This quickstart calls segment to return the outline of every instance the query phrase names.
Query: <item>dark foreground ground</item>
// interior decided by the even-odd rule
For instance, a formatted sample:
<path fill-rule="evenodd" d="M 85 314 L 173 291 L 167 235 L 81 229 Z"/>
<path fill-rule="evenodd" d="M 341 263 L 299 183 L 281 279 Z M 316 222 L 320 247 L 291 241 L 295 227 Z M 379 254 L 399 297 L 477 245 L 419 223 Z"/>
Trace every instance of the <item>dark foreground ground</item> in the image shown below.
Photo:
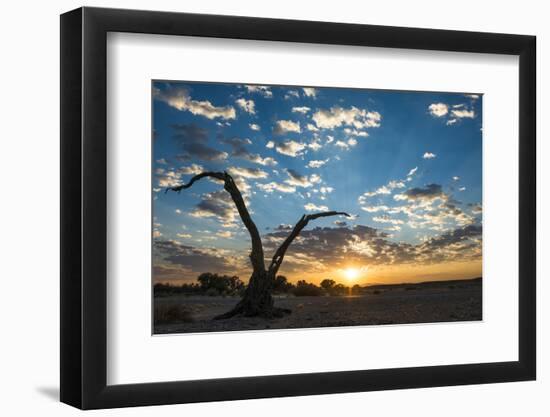
<path fill-rule="evenodd" d="M 271 319 L 236 317 L 231 319 L 213 321 L 213 317 L 229 310 L 239 301 L 238 297 L 179 296 L 155 297 L 154 301 L 157 320 L 161 312 L 166 317 L 163 323 L 154 323 L 154 334 L 272 329 L 307 328 L 341 326 L 444 322 L 482 320 L 482 287 L 481 278 L 473 280 L 452 281 L 417 284 L 381 285 L 368 287 L 360 296 L 336 296 L 304 297 L 286 296 L 276 297 L 276 306 L 292 309 L 292 314 L 279 319 Z"/>

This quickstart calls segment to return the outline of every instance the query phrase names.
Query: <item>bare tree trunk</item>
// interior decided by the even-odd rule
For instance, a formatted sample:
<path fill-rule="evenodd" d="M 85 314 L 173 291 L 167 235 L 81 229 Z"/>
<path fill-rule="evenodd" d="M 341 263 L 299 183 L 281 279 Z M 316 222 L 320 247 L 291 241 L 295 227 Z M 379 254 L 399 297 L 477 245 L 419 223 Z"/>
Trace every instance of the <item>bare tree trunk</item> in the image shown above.
<path fill-rule="evenodd" d="M 224 189 L 230 194 L 242 220 L 250 235 L 252 248 L 250 255 L 253 271 L 243 297 L 235 307 L 228 312 L 218 316 L 214 319 L 226 319 L 236 315 L 251 316 L 261 316 L 269 318 L 279 317 L 292 311 L 275 307 L 272 295 L 272 287 L 277 273 L 281 265 L 287 250 L 292 242 L 310 221 L 318 218 L 339 215 L 349 216 L 348 213 L 332 211 L 307 215 L 303 215 L 291 232 L 275 253 L 268 269 L 265 268 L 264 254 L 260 234 L 248 211 L 242 195 L 231 176 L 226 172 L 204 172 L 194 176 L 187 184 L 168 188 L 166 192 L 170 190 L 178 193 L 183 189 L 191 187 L 196 181 L 206 177 L 214 178 L 224 182 Z"/>

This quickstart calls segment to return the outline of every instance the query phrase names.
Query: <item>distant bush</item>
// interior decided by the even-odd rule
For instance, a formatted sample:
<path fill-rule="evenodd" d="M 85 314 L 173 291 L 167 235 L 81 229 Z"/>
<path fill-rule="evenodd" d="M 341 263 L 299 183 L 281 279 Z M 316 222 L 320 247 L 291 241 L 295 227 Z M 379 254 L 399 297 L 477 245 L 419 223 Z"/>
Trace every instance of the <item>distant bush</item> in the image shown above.
<path fill-rule="evenodd" d="M 293 291 L 294 296 L 320 296 L 324 295 L 323 289 L 315 285 L 316 284 L 309 283 L 304 280 L 301 280 L 297 282 L 296 286 Z"/>
<path fill-rule="evenodd" d="M 160 297 L 180 294 L 189 295 L 241 295 L 245 288 L 245 284 L 236 276 L 229 276 L 210 273 L 204 273 L 198 276 L 197 283 L 185 283 L 178 286 L 173 284 L 159 283 L 155 284 L 153 288 L 155 298 Z"/>
<path fill-rule="evenodd" d="M 161 324 L 180 323 L 193 322 L 193 317 L 192 312 L 182 306 L 178 304 L 166 304 L 160 303 L 155 305 L 154 310 L 154 325 Z"/>
<path fill-rule="evenodd" d="M 286 293 L 284 294 L 291 292 L 295 289 L 295 287 L 292 283 L 288 282 L 287 278 L 285 276 L 279 275 L 275 278 L 275 279 L 273 283 L 272 291 L 277 294 Z"/>
<path fill-rule="evenodd" d="M 208 273 L 202 273 L 197 279 L 202 290 L 208 295 L 237 295 L 245 288 L 244 283 L 236 276 L 229 276 L 216 274 L 206 272 Z M 218 293 L 214 294 L 214 291 Z"/>
<path fill-rule="evenodd" d="M 334 280 L 330 279 L 325 279 L 321 281 L 320 286 L 329 294 L 336 284 L 336 283 Z"/>

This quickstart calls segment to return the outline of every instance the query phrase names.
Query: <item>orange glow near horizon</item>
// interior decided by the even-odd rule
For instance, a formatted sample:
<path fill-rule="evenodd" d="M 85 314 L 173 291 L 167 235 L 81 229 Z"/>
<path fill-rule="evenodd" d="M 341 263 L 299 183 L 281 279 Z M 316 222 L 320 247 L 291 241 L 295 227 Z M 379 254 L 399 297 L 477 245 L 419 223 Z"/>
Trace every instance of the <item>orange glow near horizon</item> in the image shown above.
<path fill-rule="evenodd" d="M 353 264 L 343 267 L 327 268 L 323 271 L 300 272 L 290 271 L 285 271 L 283 266 L 278 274 L 287 276 L 288 281 L 295 284 L 299 279 L 319 285 L 323 279 L 333 279 L 337 282 L 346 285 L 353 285 L 396 284 L 432 281 L 442 281 L 474 278 L 482 276 L 482 264 L 481 260 L 462 262 L 451 262 L 425 265 L 415 264 L 358 266 Z M 186 277 L 176 276 L 153 280 L 159 282 L 178 284 L 194 282 L 199 273 Z M 250 275 L 250 269 L 240 271 L 212 271 L 220 274 L 233 275 L 238 275 L 242 281 L 247 282 Z"/>

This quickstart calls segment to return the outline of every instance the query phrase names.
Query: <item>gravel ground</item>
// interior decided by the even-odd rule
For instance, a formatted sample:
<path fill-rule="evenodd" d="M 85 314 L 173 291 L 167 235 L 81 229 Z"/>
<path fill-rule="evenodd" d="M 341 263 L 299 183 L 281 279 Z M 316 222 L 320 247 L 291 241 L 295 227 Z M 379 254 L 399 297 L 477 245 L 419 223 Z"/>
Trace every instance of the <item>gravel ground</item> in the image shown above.
<path fill-rule="evenodd" d="M 434 285 L 413 285 L 409 284 L 397 285 L 375 290 L 371 289 L 364 294 L 357 296 L 293 297 L 295 296 L 276 297 L 275 305 L 292 309 L 292 314 L 278 319 L 236 317 L 226 320 L 212 320 L 213 317 L 229 310 L 240 300 L 236 297 L 176 296 L 155 298 L 155 307 L 176 305 L 188 312 L 185 321 L 154 325 L 154 334 L 210 332 L 249 330 L 329 327 L 338 326 L 372 325 L 466 321 L 482 320 L 482 291 L 481 280 L 457 284 L 440 282 Z"/>

